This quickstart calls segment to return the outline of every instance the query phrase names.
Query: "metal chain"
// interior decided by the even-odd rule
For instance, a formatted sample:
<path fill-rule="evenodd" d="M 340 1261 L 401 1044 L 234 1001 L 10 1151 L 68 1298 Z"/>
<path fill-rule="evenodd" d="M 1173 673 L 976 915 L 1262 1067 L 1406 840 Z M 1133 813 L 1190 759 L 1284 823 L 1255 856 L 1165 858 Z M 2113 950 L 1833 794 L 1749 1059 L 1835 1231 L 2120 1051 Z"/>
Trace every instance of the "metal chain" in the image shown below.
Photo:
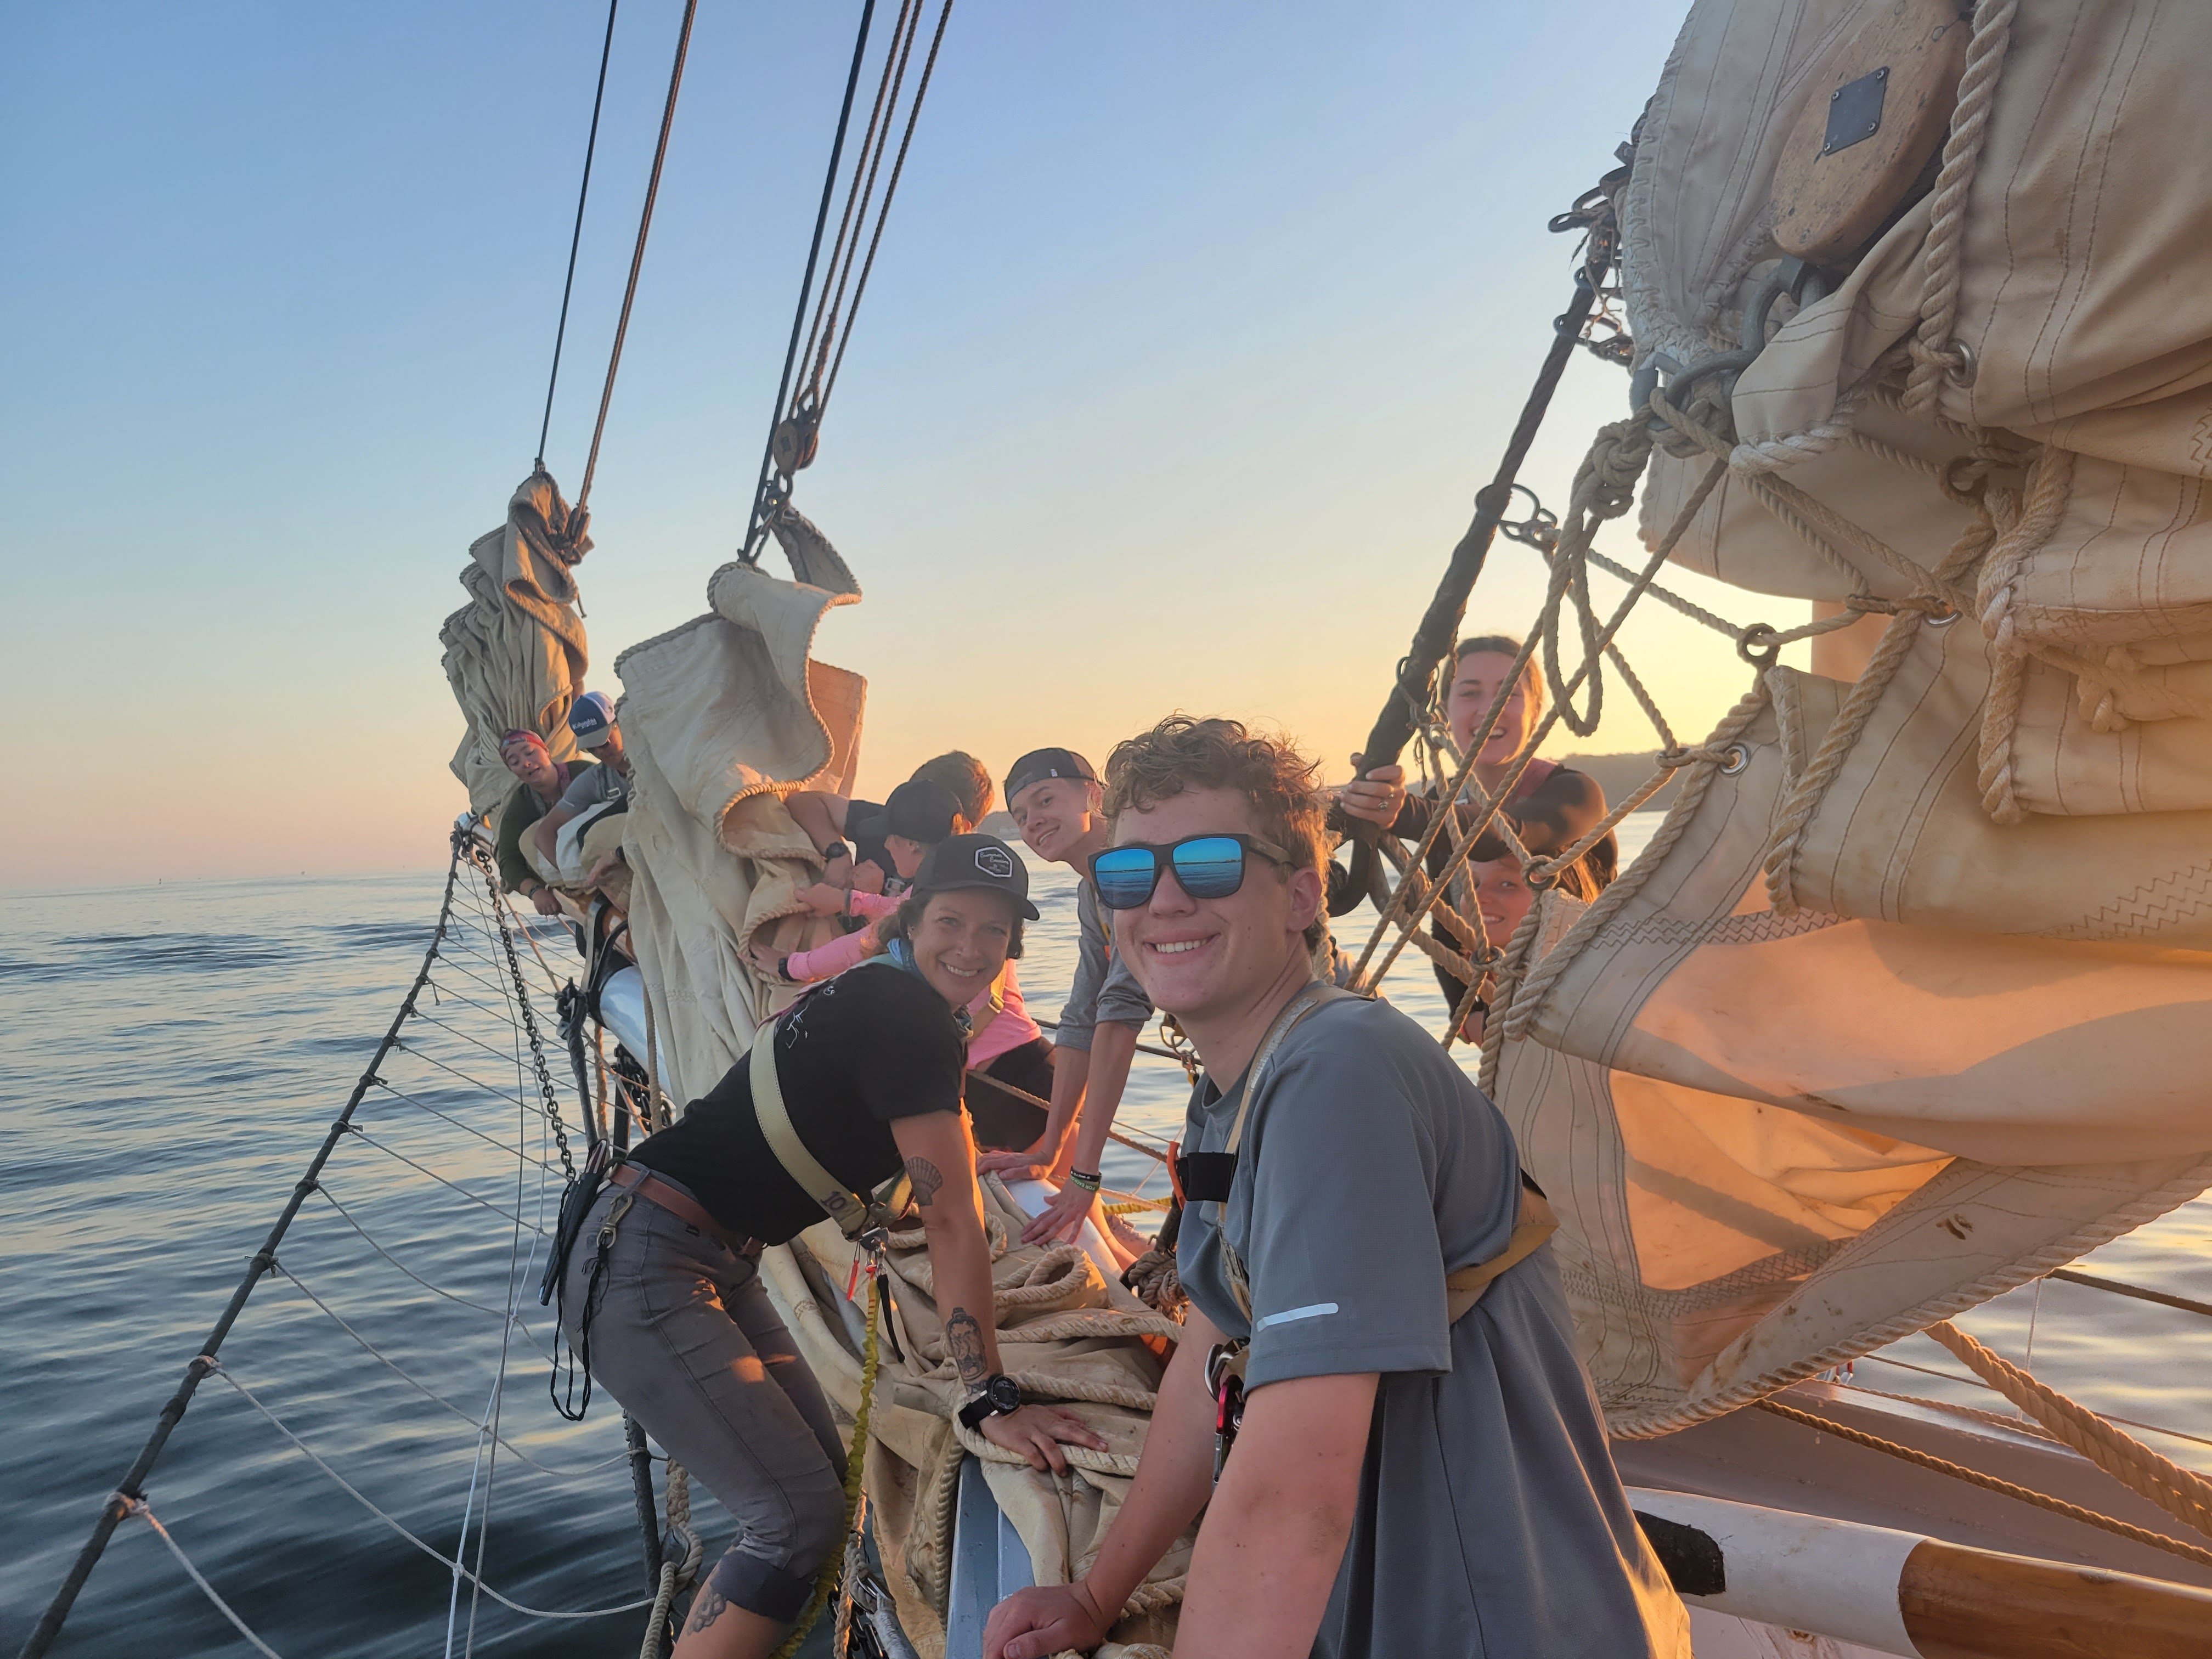
<path fill-rule="evenodd" d="M 567 1182 L 574 1183 L 577 1173 L 544 1051 L 544 1047 L 515 945 L 512 917 L 495 862 L 480 845 L 472 841 L 469 851 L 470 860 L 483 878 L 490 896 L 521 1021 L 530 1047 L 534 1073 Z"/>

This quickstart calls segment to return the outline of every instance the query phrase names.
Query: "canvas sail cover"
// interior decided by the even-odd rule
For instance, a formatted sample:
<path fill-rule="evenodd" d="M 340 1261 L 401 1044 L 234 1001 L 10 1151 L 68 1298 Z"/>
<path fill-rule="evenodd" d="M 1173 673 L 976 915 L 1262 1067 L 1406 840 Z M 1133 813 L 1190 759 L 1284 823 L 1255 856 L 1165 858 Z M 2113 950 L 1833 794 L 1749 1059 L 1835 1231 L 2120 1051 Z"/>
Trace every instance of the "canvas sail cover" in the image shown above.
<path fill-rule="evenodd" d="M 1999 654 L 2000 674 L 2031 681 L 2016 720 L 2008 690 L 1990 735 L 2014 766 L 2004 811 L 2087 815 L 2212 807 L 2212 289 L 2196 278 L 2212 235 L 2212 195 L 2173 162 L 2212 143 L 2212 111 L 2197 70 L 2212 52 L 2212 8 L 2161 0 L 1978 6 L 1942 175 L 1845 271 L 1834 292 L 1789 314 L 1734 386 L 1737 465 L 1674 556 L 1755 592 L 1838 599 L 1858 586 L 1893 598 L 1905 588 L 1896 569 L 1847 543 L 1818 548 L 1751 499 L 1758 477 L 1777 475 L 1847 514 L 1923 568 L 1936 568 L 1972 512 L 1943 489 L 1944 465 L 1978 450 L 2033 462 L 2051 511 L 1970 584 L 1972 610 Z M 1735 0 L 1693 6 L 1638 131 L 1636 163 L 1620 207 L 1626 307 L 1640 358 L 1686 367 L 1741 343 L 1743 312 L 1775 263 L 1773 180 L 1790 133 L 1808 100 L 1826 98 L 1862 34 L 1899 0 Z M 1647 533 L 1668 522 L 1702 468 L 1702 459 L 1656 459 L 1643 507 Z M 1948 367 L 1898 408 L 1897 383 L 1932 331 Z"/>
<path fill-rule="evenodd" d="M 519 486 L 509 501 L 506 524 L 474 542 L 460 578 L 471 602 L 448 617 L 441 629 L 444 666 L 466 726 L 450 766 L 468 789 L 471 810 L 480 815 L 495 810 L 515 784 L 498 753 L 499 738 L 507 730 L 528 729 L 543 735 L 556 760 L 577 753 L 567 725 L 568 708 L 582 684 L 589 657 L 573 568 L 592 547 L 580 514 L 573 514 L 550 476 L 539 471 Z"/>
<path fill-rule="evenodd" d="M 1872 242 L 1747 331 L 1745 315 L 1780 266 L 1773 181 L 1800 112 L 1838 88 L 1870 25 L 1905 14 L 1904 0 L 1743 0 L 1693 7 L 1643 120 L 1620 210 L 1625 292 L 1640 365 L 1672 377 L 1725 350 L 1749 357 L 1702 436 L 1672 434 L 1645 477 L 1642 528 L 1654 544 L 1718 455 L 1726 475 L 1672 556 L 1755 593 L 1904 604 L 1856 684 L 1770 666 L 1713 736 L 1647 853 L 1589 907 L 1547 893 L 1526 937 L 1490 1075 L 1531 1170 L 1562 1215 L 1559 1247 L 1585 1356 L 1617 1432 L 1659 1434 L 1718 1413 L 1973 1305 L 2188 1200 L 2212 1180 L 2212 293 L 2191 278 L 2212 236 L 2212 194 L 2171 161 L 2212 133 L 2195 70 L 2212 47 L 2212 8 L 2142 1 L 1973 8 L 1957 106 L 1941 157 Z"/>

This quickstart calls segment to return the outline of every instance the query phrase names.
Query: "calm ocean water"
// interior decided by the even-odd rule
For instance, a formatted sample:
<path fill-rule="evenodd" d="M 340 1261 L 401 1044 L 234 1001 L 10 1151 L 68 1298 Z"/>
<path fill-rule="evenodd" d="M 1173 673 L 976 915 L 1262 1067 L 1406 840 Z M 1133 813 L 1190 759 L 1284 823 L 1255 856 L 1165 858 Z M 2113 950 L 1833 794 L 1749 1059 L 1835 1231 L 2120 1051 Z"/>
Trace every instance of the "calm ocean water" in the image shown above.
<path fill-rule="evenodd" d="M 9 1253 L 0 1408 L 0 1644 L 13 1652 L 68 1566 L 105 1495 L 128 1465 L 390 1021 L 429 939 L 442 878 L 425 874 L 343 880 L 198 883 L 16 897 L 0 979 L 0 1210 Z M 371 1502 L 448 1555 L 460 1540 L 489 1585 L 526 1607 L 574 1611 L 633 1601 L 644 1586 L 617 1410 L 601 1398 L 581 1426 L 556 1417 L 546 1397 L 548 1316 L 536 1305 L 537 1250 L 559 1187 L 545 1123 L 519 1098 L 517 1048 L 481 910 L 466 903 L 438 986 L 345 1142 L 223 1350 L 225 1372 Z M 222 1376 L 205 1382 L 148 1486 L 152 1510 L 250 1626 L 287 1659 L 495 1651 L 550 1656 L 634 1651 L 641 1613 L 584 1623 L 532 1620 L 479 1598 L 365 1510 Z M 2212 1322 L 2061 1283 L 2008 1296 L 1963 1322 L 2015 1359 L 2028 1349 L 2039 1374 L 2107 1412 L 2212 1438 Z M 79 1604 L 57 1652 L 247 1653 L 145 1524 L 126 1521 Z M 2201 1201 L 2100 1253 L 2098 1272 L 2212 1300 L 2212 1206 Z M 1033 930 L 1023 982 L 1039 1012 L 1055 1012 L 1072 967 L 1072 887 L 1056 866 L 1036 878 L 1045 921 Z M 1126 1113 L 1137 1126 L 1171 1133 L 1186 1093 L 1178 1069 L 1140 1058 Z M 1861 1361 L 1861 1383 L 1995 1405 L 1981 1389 Z M 1425 964 L 1395 973 L 1390 994 L 1433 1029 L 1444 1013 Z M 1948 1354 L 1919 1338 L 1891 1352 L 1905 1363 L 1955 1371 Z M 1116 1147 L 1109 1182 L 1134 1188 L 1153 1166 Z M 2212 1470 L 2212 1448 L 2153 1435 L 2168 1455 Z M 731 1528 L 702 1492 L 697 1513 L 714 1553 Z M 556 1085 L 572 1129 L 577 1112 L 562 1054 L 553 1052 Z M 499 1389 L 504 1306 L 520 1304 Z M 1631 820 L 1630 853 L 1656 820 Z"/>

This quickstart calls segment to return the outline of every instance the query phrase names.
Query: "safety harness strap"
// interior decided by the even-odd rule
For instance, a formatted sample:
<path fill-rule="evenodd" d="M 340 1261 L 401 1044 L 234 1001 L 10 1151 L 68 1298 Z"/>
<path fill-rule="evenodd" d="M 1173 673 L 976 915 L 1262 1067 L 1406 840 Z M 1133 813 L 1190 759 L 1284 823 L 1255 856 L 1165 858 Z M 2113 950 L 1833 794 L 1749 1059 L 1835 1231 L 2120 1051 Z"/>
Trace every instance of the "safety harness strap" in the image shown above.
<path fill-rule="evenodd" d="M 760 1028 L 749 1056 L 749 1076 L 755 1115 L 769 1150 L 787 1173 L 835 1221 L 847 1239 L 855 1239 L 878 1223 L 867 1200 L 838 1182 L 807 1149 L 795 1128 L 781 1091 L 774 1051 L 776 1024 L 772 1021 Z"/>

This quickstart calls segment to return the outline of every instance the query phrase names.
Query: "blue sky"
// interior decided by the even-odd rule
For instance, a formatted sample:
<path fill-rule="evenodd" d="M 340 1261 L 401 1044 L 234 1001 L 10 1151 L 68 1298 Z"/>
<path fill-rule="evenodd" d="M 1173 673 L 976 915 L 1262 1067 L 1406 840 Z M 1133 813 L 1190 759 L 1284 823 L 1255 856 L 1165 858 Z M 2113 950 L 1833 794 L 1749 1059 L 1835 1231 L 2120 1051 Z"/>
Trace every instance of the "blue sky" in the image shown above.
<path fill-rule="evenodd" d="M 1656 80 L 1679 16 L 1650 4 L 1190 5 L 960 0 L 823 444 L 798 499 L 854 564 L 867 597 L 824 625 L 822 653 L 871 677 L 862 785 L 880 790 L 936 750 L 971 747 L 1000 771 L 1019 749 L 1054 740 L 1094 750 L 1177 706 L 1277 723 L 1334 760 L 1356 744 L 1504 439 L 1567 290 L 1569 245 L 1543 224 L 1602 171 Z M 46 787 L 0 837 L 0 885 L 414 866 L 434 860 L 461 793 L 444 769 L 459 732 L 435 641 L 470 540 L 495 523 L 532 456 L 605 10 L 599 4 L 281 5 L 21 5 L 0 12 L 0 547 L 9 598 L 0 630 L 19 768 Z M 580 571 L 599 686 L 621 647 L 690 617 L 742 532 L 858 4 L 765 7 L 702 0 L 668 167 L 592 503 L 598 548 Z M 623 0 L 550 464 L 573 493 L 591 427 L 681 6 Z M 1662 701 L 1701 731 L 1741 689 L 1741 665 L 1685 625 L 1655 617 L 1627 637 Z M 1592 428 L 1623 406 L 1618 372 L 1578 360 L 1528 477 L 1556 507 Z M 1534 556 L 1501 545 L 1474 620 L 1518 628 L 1540 590 Z M 1589 747 L 1643 747 L 1650 729 L 1624 712 Z"/>

